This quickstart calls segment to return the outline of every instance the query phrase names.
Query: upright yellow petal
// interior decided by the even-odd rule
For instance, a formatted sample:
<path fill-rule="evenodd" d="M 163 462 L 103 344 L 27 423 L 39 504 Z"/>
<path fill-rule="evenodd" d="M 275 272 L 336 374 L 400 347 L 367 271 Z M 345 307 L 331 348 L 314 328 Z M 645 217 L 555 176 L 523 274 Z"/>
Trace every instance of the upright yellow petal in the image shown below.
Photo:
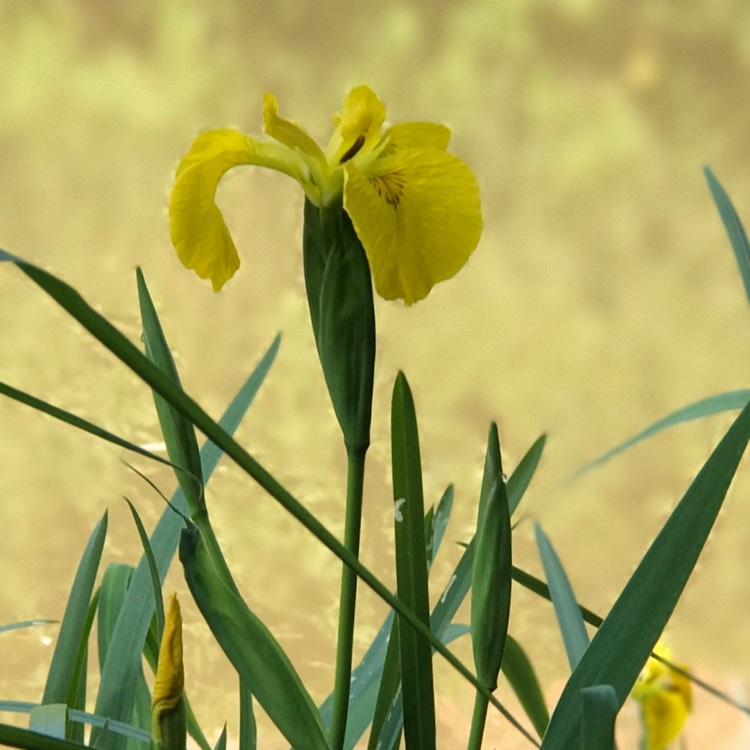
<path fill-rule="evenodd" d="M 186 267 L 195 270 L 199 277 L 211 279 L 214 290 L 218 292 L 239 267 L 239 257 L 222 215 L 215 203 L 215 196 L 219 181 L 228 170 L 242 164 L 265 166 L 288 174 L 304 184 L 309 178 L 307 167 L 297 154 L 287 147 L 272 143 L 260 143 L 234 129 L 208 131 L 197 138 L 178 167 L 169 205 L 170 235 L 179 258 Z"/>
<path fill-rule="evenodd" d="M 348 161 L 361 151 L 369 151 L 380 141 L 381 129 L 385 119 L 385 105 L 368 86 L 360 85 L 351 90 L 344 99 L 342 112 L 334 117 L 335 131 L 328 148 L 328 160 L 334 166 Z"/>
<path fill-rule="evenodd" d="M 456 157 L 437 148 L 419 149 L 403 149 L 382 157 L 361 171 L 355 160 L 348 164 L 345 191 L 345 206 L 368 256 L 376 290 L 385 299 L 401 299 L 410 304 L 425 298 L 435 284 L 452 277 L 461 269 L 477 246 L 483 227 L 478 187 L 474 175 L 466 164 Z"/>

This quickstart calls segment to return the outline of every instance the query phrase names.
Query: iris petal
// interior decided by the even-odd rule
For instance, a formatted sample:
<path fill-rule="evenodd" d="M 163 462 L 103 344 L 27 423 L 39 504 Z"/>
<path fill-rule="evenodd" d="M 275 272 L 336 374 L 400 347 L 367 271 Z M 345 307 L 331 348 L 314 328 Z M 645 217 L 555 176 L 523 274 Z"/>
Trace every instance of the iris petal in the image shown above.
<path fill-rule="evenodd" d="M 287 173 L 303 184 L 309 179 L 306 167 L 298 155 L 280 144 L 260 143 L 233 129 L 207 131 L 197 138 L 178 167 L 169 205 L 171 239 L 181 262 L 188 268 L 195 270 L 199 277 L 210 279 L 216 292 L 234 275 L 239 266 L 239 257 L 224 220 L 215 202 L 216 189 L 221 178 L 230 168 L 244 164 L 265 166 Z"/>
<path fill-rule="evenodd" d="M 478 187 L 473 174 L 464 162 L 441 149 L 399 148 L 360 170 L 355 160 L 347 165 L 347 180 L 345 188 L 345 206 L 368 256 L 376 290 L 385 299 L 401 299 L 410 304 L 425 298 L 435 284 L 452 277 L 462 268 L 476 247 L 482 231 L 482 220 Z M 420 123 L 419 131 L 396 130 L 397 141 L 412 143 L 424 132 Z M 430 136 L 443 144 L 447 129 L 434 130 Z"/>

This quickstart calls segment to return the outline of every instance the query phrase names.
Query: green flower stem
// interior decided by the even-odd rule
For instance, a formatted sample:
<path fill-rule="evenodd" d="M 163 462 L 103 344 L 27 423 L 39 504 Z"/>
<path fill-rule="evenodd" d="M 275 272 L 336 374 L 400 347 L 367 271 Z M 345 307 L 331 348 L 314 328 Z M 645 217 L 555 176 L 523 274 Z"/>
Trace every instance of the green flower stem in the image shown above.
<path fill-rule="evenodd" d="M 488 707 L 488 701 L 486 697 L 480 693 L 476 691 L 469 741 L 466 750 L 480 750 L 484 732 Z"/>
<path fill-rule="evenodd" d="M 342 570 L 335 678 L 330 732 L 331 750 L 341 750 L 344 746 L 351 681 L 353 641 L 357 586 L 357 574 L 344 563 Z M 347 449 L 347 492 L 344 540 L 344 545 L 351 554 L 358 558 L 359 550 L 366 447 Z"/>

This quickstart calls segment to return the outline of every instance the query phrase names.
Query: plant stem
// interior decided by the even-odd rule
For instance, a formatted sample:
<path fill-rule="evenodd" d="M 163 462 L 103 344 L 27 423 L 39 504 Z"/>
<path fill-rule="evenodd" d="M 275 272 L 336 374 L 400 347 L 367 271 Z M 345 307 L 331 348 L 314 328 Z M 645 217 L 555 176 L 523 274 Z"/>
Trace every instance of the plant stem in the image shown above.
<path fill-rule="evenodd" d="M 484 732 L 488 707 L 488 702 L 487 698 L 478 692 L 476 692 L 469 740 L 466 750 L 480 750 Z"/>
<path fill-rule="evenodd" d="M 349 566 L 343 565 L 341 583 L 336 665 L 330 736 L 332 750 L 342 750 L 345 737 L 350 691 L 357 582 L 357 575 Z M 359 551 L 366 446 L 362 448 L 347 449 L 347 492 L 345 518 L 344 547 L 357 558 Z"/>

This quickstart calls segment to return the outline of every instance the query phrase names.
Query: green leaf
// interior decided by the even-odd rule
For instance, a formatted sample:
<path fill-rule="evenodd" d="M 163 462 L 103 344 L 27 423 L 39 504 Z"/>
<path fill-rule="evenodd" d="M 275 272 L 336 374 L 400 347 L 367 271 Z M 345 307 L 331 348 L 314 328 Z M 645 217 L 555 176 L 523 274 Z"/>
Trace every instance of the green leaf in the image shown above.
<path fill-rule="evenodd" d="M 87 724 L 98 727 L 108 726 L 111 731 L 139 741 L 140 743 L 148 745 L 151 738 L 150 734 L 123 722 L 112 721 L 97 715 L 74 709 L 68 709 L 68 717 L 70 722 L 80 724 Z M 30 713 L 41 704 L 30 702 L 1 700 L 0 705 L 0 711 L 19 713 Z M 2 737 L 0 737 L 0 744 L 4 743 Z"/>
<path fill-rule="evenodd" d="M 571 479 L 575 479 L 623 451 L 661 431 L 677 424 L 701 418 L 725 411 L 743 409 L 750 399 L 750 390 L 740 390 L 711 396 L 682 408 L 657 421 L 624 442 L 616 446 L 588 463 L 576 472 Z"/>
<path fill-rule="evenodd" d="M 540 739 L 543 735 L 549 722 L 549 715 L 541 687 L 532 665 L 526 654 L 518 642 L 511 636 L 507 634 L 501 669 L 534 727 Z"/>
<path fill-rule="evenodd" d="M 42 699 L 42 704 L 68 704 L 76 693 L 76 685 L 75 676 L 81 650 L 85 645 L 84 638 L 87 634 L 86 625 L 89 607 L 107 530 L 107 511 L 92 532 L 82 557 L 69 596 L 52 659 Z"/>
<path fill-rule="evenodd" d="M 412 609 L 419 619 L 429 626 L 428 563 L 425 541 L 423 492 L 418 433 L 413 399 L 406 377 L 399 371 L 394 385 L 391 416 L 392 434 L 392 457 L 397 588 L 399 599 Z M 408 624 L 398 617 L 398 623 L 404 719 L 404 733 L 406 745 L 410 748 L 435 748 L 435 717 L 431 646 Z"/>
<path fill-rule="evenodd" d="M 161 591 L 161 583 L 156 562 L 146 530 L 138 513 L 134 505 L 129 499 L 125 498 L 134 520 L 148 566 L 151 579 L 155 610 L 156 624 L 156 631 L 157 641 L 160 643 L 163 635 L 165 620 L 165 614 Z"/>
<path fill-rule="evenodd" d="M 52 737 L 60 739 L 66 739 L 68 726 L 68 706 L 63 703 L 54 703 L 50 704 L 42 705 L 33 708 L 30 714 L 30 723 L 29 728 L 32 732 L 37 732 Z"/>
<path fill-rule="evenodd" d="M 24 404 L 32 408 L 99 438 L 150 459 L 172 467 L 171 462 L 132 443 L 92 423 L 77 416 L 5 383 L 0 382 L 0 394 Z"/>
<path fill-rule="evenodd" d="M 539 524 L 535 524 L 535 532 L 537 545 L 542 562 L 556 616 L 565 647 L 571 670 L 575 669 L 589 644 L 589 638 L 579 606 L 566 573 L 556 552 Z"/>
<path fill-rule="evenodd" d="M 582 719 L 581 746 L 582 750 L 614 750 L 614 733 L 615 723 L 619 707 L 617 693 L 611 685 L 597 685 L 581 689 Z"/>
<path fill-rule="evenodd" d="M 48 736 L 29 730 L 0 723 L 0 744 L 11 747 L 22 748 L 26 750 L 78 750 L 85 749 L 89 746 Z"/>
<path fill-rule="evenodd" d="M 709 534 L 750 437 L 750 406 L 746 406 L 707 461 L 647 552 L 602 624 L 566 685 L 550 723 L 542 745 L 545 750 L 566 750 L 579 741 L 581 729 L 580 689 L 601 684 L 611 684 L 617 693 L 618 705 L 622 705 L 674 609 Z"/>
<path fill-rule="evenodd" d="M 0 625 L 0 633 L 17 629 L 37 626 L 57 623 L 59 620 L 43 619 L 36 619 L 32 620 L 28 620 L 4 625 Z"/>
<path fill-rule="evenodd" d="M 718 209 L 731 243 L 744 284 L 746 295 L 750 301 L 750 246 L 744 229 L 737 213 L 728 195 L 710 169 L 706 167 L 704 171 L 713 198 Z"/>
<path fill-rule="evenodd" d="M 514 566 L 512 572 L 513 579 L 518 583 L 537 595 L 552 603 L 552 599 L 548 585 L 536 577 L 519 568 Z M 603 621 L 602 617 L 580 604 L 579 607 L 584 621 L 598 628 Z"/>
<path fill-rule="evenodd" d="M 510 516 L 513 516 L 539 465 L 546 442 L 546 435 L 543 434 L 537 439 L 524 456 L 508 480 L 506 487 Z"/>
<path fill-rule="evenodd" d="M 175 472 L 192 515 L 205 512 L 205 507 L 201 461 L 193 424 L 155 391 L 154 400 L 170 460 L 181 469 Z M 177 387 L 182 388 L 179 376 L 146 284 L 142 271 L 137 268 L 137 284 L 143 328 L 143 338 L 146 355 Z"/>
<path fill-rule="evenodd" d="M 224 583 L 210 552 L 197 528 L 192 525 L 182 532 L 180 544 L 180 559 L 183 564 L 187 583 L 199 608 L 217 641 L 238 673 L 275 725 L 296 750 L 330 750 L 319 713 L 285 653 L 271 633 L 237 593 Z"/>
<path fill-rule="evenodd" d="M 227 746 L 227 733 L 226 724 L 225 724 L 215 746 L 213 750 L 226 750 Z"/>

